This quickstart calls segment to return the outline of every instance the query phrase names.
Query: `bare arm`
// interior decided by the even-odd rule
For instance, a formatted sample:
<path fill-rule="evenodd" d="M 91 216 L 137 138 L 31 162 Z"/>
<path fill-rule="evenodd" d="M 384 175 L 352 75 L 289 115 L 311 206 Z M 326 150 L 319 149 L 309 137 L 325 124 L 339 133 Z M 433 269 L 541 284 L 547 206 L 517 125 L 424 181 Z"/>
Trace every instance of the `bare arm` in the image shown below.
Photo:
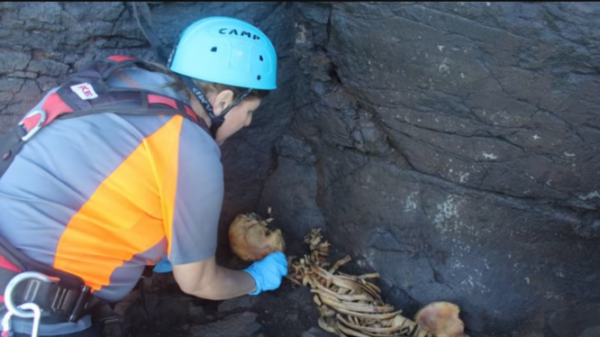
<path fill-rule="evenodd" d="M 214 300 L 221 300 L 233 298 L 248 294 L 256 290 L 256 285 L 252 276 L 247 272 L 228 269 L 217 265 L 214 255 L 202 261 L 180 265 L 173 265 L 173 273 L 176 281 L 183 292 L 200 298 Z"/>

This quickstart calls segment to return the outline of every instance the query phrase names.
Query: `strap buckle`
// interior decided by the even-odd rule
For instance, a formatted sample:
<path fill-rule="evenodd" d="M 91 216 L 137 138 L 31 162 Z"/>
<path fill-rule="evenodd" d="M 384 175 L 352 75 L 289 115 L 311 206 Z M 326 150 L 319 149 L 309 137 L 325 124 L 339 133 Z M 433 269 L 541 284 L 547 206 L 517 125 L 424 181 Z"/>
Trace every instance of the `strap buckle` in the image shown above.
<path fill-rule="evenodd" d="M 77 322 L 81 318 L 82 314 L 87 307 L 89 297 L 91 292 L 91 288 L 85 284 L 81 289 L 81 291 L 78 296 L 74 306 L 69 316 L 68 321 L 72 323 Z"/>
<path fill-rule="evenodd" d="M 20 273 L 13 277 L 7 285 L 4 294 L 4 300 L 7 311 L 19 317 L 28 318 L 35 318 L 34 313 L 30 311 L 23 311 L 16 306 L 13 298 L 15 290 L 22 282 L 26 282 L 23 298 L 25 303 L 35 303 L 40 291 L 43 287 L 42 282 L 51 283 L 58 283 L 58 279 L 49 277 L 39 272 L 28 271 Z M 91 288 L 84 284 L 79 290 L 70 290 L 61 286 L 56 284 L 55 294 L 50 303 L 46 304 L 42 303 L 36 303 L 44 309 L 58 314 L 67 316 L 68 322 L 77 322 L 81 317 L 87 307 L 89 297 L 91 293 Z M 77 295 L 73 302 L 73 295 Z"/>
<path fill-rule="evenodd" d="M 23 119 L 18 123 L 19 126 L 23 126 L 25 121 L 29 118 L 31 118 L 37 115 L 41 115 L 38 121 L 34 127 L 30 130 L 26 132 L 26 134 L 22 137 L 21 138 L 23 142 L 27 141 L 28 140 L 39 131 L 46 121 L 47 119 L 47 115 L 45 111 L 40 109 L 41 110 L 36 110 L 32 111 L 25 115 Z"/>
<path fill-rule="evenodd" d="M 29 271 L 27 272 L 23 272 L 18 274 L 10 280 L 5 289 L 4 296 L 4 302 L 8 312 L 12 312 L 15 316 L 26 318 L 35 318 L 35 313 L 30 311 L 25 311 L 19 308 L 14 304 L 13 297 L 13 293 L 17 286 L 22 282 L 28 280 L 40 281 L 50 283 L 55 281 L 47 276 L 43 274 L 38 272 Z M 32 283 L 28 286 L 26 298 L 30 298 L 31 294 L 36 292 L 39 287 L 39 283 Z M 37 287 L 34 285 L 38 285 Z"/>

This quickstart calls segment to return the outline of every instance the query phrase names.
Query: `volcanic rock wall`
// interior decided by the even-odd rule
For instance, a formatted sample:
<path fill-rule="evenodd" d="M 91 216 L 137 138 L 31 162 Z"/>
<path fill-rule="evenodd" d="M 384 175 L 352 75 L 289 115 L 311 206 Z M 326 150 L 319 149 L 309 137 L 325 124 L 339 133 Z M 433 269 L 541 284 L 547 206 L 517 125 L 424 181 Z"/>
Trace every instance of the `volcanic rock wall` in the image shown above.
<path fill-rule="evenodd" d="M 226 227 L 238 212 L 255 211 L 263 213 L 271 206 L 275 217 L 295 248 L 310 228 L 323 227 L 336 248 L 352 254 L 362 266 L 380 271 L 387 300 L 411 313 L 431 301 L 446 300 L 459 304 L 470 336 L 592 336 L 600 327 L 597 318 L 600 311 L 599 269 L 600 141 L 600 5 L 596 3 L 464 3 L 327 3 L 196 3 L 148 2 L 146 15 L 163 43 L 171 46 L 185 26 L 200 18 L 213 15 L 233 16 L 255 24 L 271 37 L 279 56 L 278 90 L 269 95 L 251 125 L 226 143 L 222 148 L 226 180 L 226 194 L 222 218 L 220 254 L 226 254 Z M 48 91 L 89 60 L 114 54 L 122 54 L 154 60 L 155 56 L 124 3 L 69 2 L 23 3 L 0 2 L 0 127 L 2 131 L 15 122 Z"/>

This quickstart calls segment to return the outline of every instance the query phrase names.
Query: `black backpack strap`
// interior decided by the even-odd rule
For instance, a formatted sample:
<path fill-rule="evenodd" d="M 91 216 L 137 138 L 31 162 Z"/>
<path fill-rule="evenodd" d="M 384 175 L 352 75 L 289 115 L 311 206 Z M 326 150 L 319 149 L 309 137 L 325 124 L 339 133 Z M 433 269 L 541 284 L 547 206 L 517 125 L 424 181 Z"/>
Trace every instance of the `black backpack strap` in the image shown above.
<path fill-rule="evenodd" d="M 110 90 L 102 93 L 98 93 L 98 97 L 92 100 L 85 101 L 78 99 L 77 95 L 68 89 L 61 88 L 56 94 L 64 102 L 66 106 L 75 107 L 74 111 L 59 113 L 51 112 L 45 125 L 57 118 L 63 119 L 103 113 L 112 113 L 130 115 L 153 115 L 157 116 L 164 115 L 180 115 L 190 120 L 208 132 L 208 128 L 205 122 L 197 116 L 190 106 L 180 101 L 151 91 L 123 89 L 119 90 Z M 35 125 L 34 121 L 29 124 Z"/>
<path fill-rule="evenodd" d="M 26 135 L 21 126 L 15 126 L 6 133 L 0 137 L 0 178 L 8 168 L 14 159 L 15 155 L 20 151 L 24 144 L 22 137 Z"/>
<path fill-rule="evenodd" d="M 19 124 L 0 137 L 0 179 L 6 171 L 27 140 L 32 137 L 42 128 L 58 118 L 64 119 L 103 113 L 113 113 L 131 115 L 181 115 L 197 124 L 209 134 L 209 129 L 203 119 L 199 118 L 189 106 L 177 100 L 148 91 L 134 90 L 112 91 L 86 103 L 73 103 L 77 100 L 67 91 L 62 88 L 50 95 L 40 110 L 36 110 L 27 114 Z M 82 110 L 74 110 L 71 105 L 76 105 L 78 109 L 83 108 Z M 73 102 L 68 105 L 65 101 Z"/>
<path fill-rule="evenodd" d="M 33 136 L 42 128 L 58 118 L 69 118 L 102 113 L 112 113 L 134 115 L 180 115 L 192 121 L 211 134 L 205 122 L 195 114 L 191 107 L 178 100 L 148 90 L 109 88 L 104 81 L 117 70 L 134 65 L 148 69 L 153 67 L 143 61 L 124 56 L 116 55 L 104 60 L 94 61 L 74 75 L 55 92 L 48 96 L 41 109 L 28 113 L 19 124 L 11 129 L 0 138 L 0 178 L 8 168 L 26 141 Z M 89 92 L 92 99 L 81 99 L 82 92 Z"/>
<path fill-rule="evenodd" d="M 206 125 L 194 112 L 190 106 L 180 101 L 149 90 L 135 89 L 113 88 L 108 87 L 105 81 L 119 69 L 131 66 L 135 66 L 152 71 L 156 70 L 154 66 L 144 61 L 125 56 L 115 55 L 106 59 L 92 62 L 81 71 L 71 77 L 68 82 L 64 84 L 58 89 L 57 94 L 61 101 L 77 116 L 87 115 L 100 113 L 113 112 L 134 115 L 169 115 L 180 114 L 206 129 Z M 83 99 L 74 87 L 82 86 L 90 86 L 93 99 Z M 48 118 L 49 122 L 56 118 L 53 112 Z M 167 111 L 166 107 L 173 109 L 172 113 Z"/>

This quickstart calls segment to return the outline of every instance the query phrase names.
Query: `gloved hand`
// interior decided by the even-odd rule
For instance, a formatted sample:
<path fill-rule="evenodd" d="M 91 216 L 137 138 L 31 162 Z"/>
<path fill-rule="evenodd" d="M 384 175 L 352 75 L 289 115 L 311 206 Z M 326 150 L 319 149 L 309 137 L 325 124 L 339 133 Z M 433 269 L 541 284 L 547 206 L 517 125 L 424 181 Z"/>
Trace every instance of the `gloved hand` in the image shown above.
<path fill-rule="evenodd" d="M 251 266 L 244 270 L 254 278 L 257 289 L 248 295 L 257 295 L 263 291 L 274 290 L 280 286 L 283 276 L 286 276 L 288 271 L 288 265 L 286 257 L 283 252 L 276 252 L 268 255 L 263 259 L 252 264 Z"/>
<path fill-rule="evenodd" d="M 168 260 L 166 256 L 165 256 L 154 266 L 153 271 L 157 273 L 165 273 L 172 272 L 172 268 L 173 270 L 172 264 Z"/>

